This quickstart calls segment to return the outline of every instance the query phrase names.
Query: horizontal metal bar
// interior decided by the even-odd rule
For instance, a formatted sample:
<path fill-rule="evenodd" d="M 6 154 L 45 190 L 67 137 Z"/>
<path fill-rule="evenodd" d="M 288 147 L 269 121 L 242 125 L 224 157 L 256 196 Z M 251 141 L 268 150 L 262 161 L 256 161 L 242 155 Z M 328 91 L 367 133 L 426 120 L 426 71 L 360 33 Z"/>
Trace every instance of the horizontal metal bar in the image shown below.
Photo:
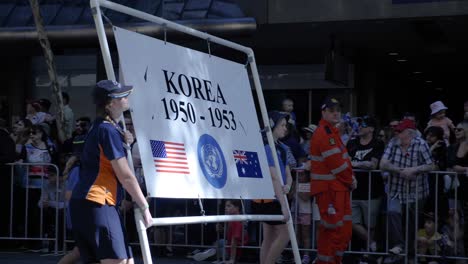
<path fill-rule="evenodd" d="M 246 17 L 246 18 L 198 20 L 185 20 L 176 22 L 194 29 L 212 34 L 227 36 L 239 36 L 252 34 L 256 29 L 256 22 L 254 18 Z M 46 34 L 51 41 L 62 41 L 66 43 L 73 42 L 78 40 L 82 43 L 87 42 L 94 42 L 98 40 L 97 36 L 96 29 L 93 25 L 71 25 L 67 26 L 49 26 L 45 27 Z M 0 29 L 0 41 L 7 43 L 25 42 L 32 41 L 37 42 L 38 37 L 35 27 L 10 27 Z M 150 36 L 163 38 L 164 32 L 164 26 L 157 24 L 146 22 L 140 23 L 122 24 L 116 25 L 128 30 L 138 32 Z M 185 35 L 168 28 L 167 32 L 171 39 L 180 39 Z M 106 34 L 109 38 L 113 33 L 112 28 L 106 28 Z"/>
<path fill-rule="evenodd" d="M 95 4 L 97 5 L 136 17 L 148 21 L 156 23 L 169 29 L 173 29 L 177 31 L 213 42 L 245 53 L 248 55 L 252 55 L 253 53 L 252 49 L 248 47 L 208 34 L 186 26 L 153 15 L 121 5 L 116 3 L 105 0 L 94 0 L 89 3 L 91 3 L 91 8 L 96 8 Z"/>
<path fill-rule="evenodd" d="M 177 217 L 173 217 L 153 218 L 153 226 L 164 226 L 184 224 L 214 223 L 219 222 L 247 221 L 283 221 L 284 217 L 281 215 L 213 215 L 209 216 L 197 216 Z"/>

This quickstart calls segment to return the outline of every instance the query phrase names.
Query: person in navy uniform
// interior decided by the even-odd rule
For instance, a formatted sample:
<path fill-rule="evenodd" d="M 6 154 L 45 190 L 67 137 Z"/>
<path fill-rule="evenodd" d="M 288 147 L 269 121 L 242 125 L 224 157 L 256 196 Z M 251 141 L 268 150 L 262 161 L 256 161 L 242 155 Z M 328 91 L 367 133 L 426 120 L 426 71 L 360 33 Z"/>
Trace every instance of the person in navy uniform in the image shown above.
<path fill-rule="evenodd" d="M 72 224 L 76 242 L 80 252 L 81 258 L 84 263 L 96 262 L 107 263 L 133 263 L 133 256 L 126 237 L 125 231 L 118 208 L 123 197 L 124 189 L 130 194 L 143 215 L 143 220 L 146 227 L 152 226 L 152 219 L 147 201 L 140 188 L 137 179 L 129 167 L 127 160 L 125 147 L 128 135 L 115 120 L 119 118 L 125 110 L 129 108 L 128 97 L 132 91 L 132 86 L 126 86 L 114 81 L 104 80 L 97 83 L 93 92 L 94 101 L 97 107 L 97 117 L 88 133 L 82 152 L 79 181 L 74 188 L 70 204 Z"/>

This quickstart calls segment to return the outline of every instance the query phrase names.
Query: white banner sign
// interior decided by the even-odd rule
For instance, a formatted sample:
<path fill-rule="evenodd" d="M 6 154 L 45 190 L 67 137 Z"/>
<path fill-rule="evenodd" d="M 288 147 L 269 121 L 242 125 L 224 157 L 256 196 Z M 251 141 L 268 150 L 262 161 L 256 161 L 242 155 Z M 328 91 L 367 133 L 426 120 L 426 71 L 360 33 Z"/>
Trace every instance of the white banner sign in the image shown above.
<path fill-rule="evenodd" d="M 123 79 L 135 88 L 130 100 L 134 125 L 139 148 L 148 192 L 151 197 L 194 198 L 274 198 L 270 174 L 246 69 L 244 65 L 179 46 L 123 29 L 115 28 L 115 34 Z"/>

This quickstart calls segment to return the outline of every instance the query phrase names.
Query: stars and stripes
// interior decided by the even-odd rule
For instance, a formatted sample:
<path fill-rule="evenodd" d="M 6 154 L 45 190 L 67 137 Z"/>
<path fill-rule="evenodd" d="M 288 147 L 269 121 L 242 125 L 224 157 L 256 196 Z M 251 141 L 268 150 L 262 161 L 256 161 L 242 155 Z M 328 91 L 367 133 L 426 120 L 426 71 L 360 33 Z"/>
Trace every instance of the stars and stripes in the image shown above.
<path fill-rule="evenodd" d="M 164 141 L 150 140 L 151 147 L 156 169 L 156 172 L 164 173 L 185 174 L 190 174 L 188 164 L 185 147 L 183 143 Z"/>

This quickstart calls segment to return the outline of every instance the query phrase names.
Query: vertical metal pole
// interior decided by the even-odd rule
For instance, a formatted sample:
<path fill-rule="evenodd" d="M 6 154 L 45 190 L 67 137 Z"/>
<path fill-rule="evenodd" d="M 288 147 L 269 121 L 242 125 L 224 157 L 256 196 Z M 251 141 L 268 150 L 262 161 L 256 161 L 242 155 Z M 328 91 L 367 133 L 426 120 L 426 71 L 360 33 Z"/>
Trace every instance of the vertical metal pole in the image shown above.
<path fill-rule="evenodd" d="M 67 251 L 66 245 L 67 233 L 67 218 L 66 218 L 68 207 L 68 201 L 65 200 L 64 203 L 63 221 L 63 231 L 62 238 L 63 236 L 62 246 L 62 250 L 65 255 Z"/>
<path fill-rule="evenodd" d="M 351 251 L 352 249 L 352 238 L 348 245 L 348 251 Z M 353 192 L 350 192 L 350 201 L 354 200 L 353 199 Z"/>
<path fill-rule="evenodd" d="M 14 190 L 13 186 L 14 182 L 14 165 L 11 165 L 11 169 L 10 173 L 11 183 L 10 189 L 11 189 L 10 195 L 10 199 L 9 218 L 9 236 L 11 237 L 13 236 L 12 232 L 13 222 L 13 212 L 14 194 Z"/>
<path fill-rule="evenodd" d="M 260 81 L 253 51 L 250 50 L 248 57 L 254 82 L 254 85 L 256 89 L 262 116 L 262 119 L 265 123 L 268 119 L 265 102 L 262 91 Z M 301 264 L 301 260 L 298 246 L 294 228 L 292 221 L 292 218 L 288 202 L 285 194 L 283 197 L 278 197 L 278 199 L 284 199 L 285 201 L 286 208 L 289 212 L 289 220 L 286 224 L 287 226 L 295 261 L 296 264 Z M 267 132 L 268 143 L 270 147 L 274 148 L 274 144 L 272 136 L 271 131 Z M 277 155 L 272 155 L 275 162 L 275 166 L 279 164 Z M 281 172 L 278 165 L 276 167 L 277 173 L 280 178 L 281 176 Z M 271 153 L 277 153 L 274 149 Z"/>
<path fill-rule="evenodd" d="M 106 71 L 107 79 L 116 81 L 115 73 L 113 67 L 111 56 L 105 31 L 102 19 L 101 12 L 99 4 L 100 0 L 90 0 L 90 5 L 94 21 L 96 25 L 96 29 L 99 40 L 101 50 Z M 136 207 L 134 215 L 140 242 L 140 246 L 142 251 L 143 260 L 145 264 L 151 264 L 152 261 L 146 229 L 143 223 L 143 218 L 140 211 Z M 133 173 L 134 173 L 131 151 L 127 150 L 129 165 Z"/>
<path fill-rule="evenodd" d="M 100 7 L 97 0 L 91 0 L 90 3 L 92 13 L 94 21 L 96 25 L 96 29 L 99 40 L 100 46 L 105 67 L 107 76 L 108 79 L 116 81 L 115 74 L 112 62 L 109 48 L 106 34 L 102 19 Z"/>
<path fill-rule="evenodd" d="M 152 260 L 149 245 L 148 236 L 147 238 L 146 228 L 143 222 L 143 219 L 140 208 L 135 208 L 134 211 L 135 218 L 136 222 L 136 225 L 138 233 L 144 264 L 153 264 Z"/>
<path fill-rule="evenodd" d="M 405 264 L 409 263 L 408 262 L 408 249 L 409 249 L 408 245 L 409 239 L 408 241 L 409 235 L 409 192 L 410 180 L 406 180 L 406 204 L 405 212 L 406 210 L 405 224 Z"/>
<path fill-rule="evenodd" d="M 26 165 L 26 185 L 25 206 L 25 227 L 25 238 L 27 238 L 28 234 L 28 211 L 29 193 L 29 167 L 30 166 Z"/>
<path fill-rule="evenodd" d="M 372 187 L 371 183 L 372 179 L 371 175 L 372 173 L 370 170 L 368 173 L 368 207 L 367 218 L 368 222 L 367 231 L 368 232 L 367 237 L 367 250 L 369 253 L 370 249 L 370 245 L 371 233 L 370 228 L 371 224 L 371 195 Z"/>
<path fill-rule="evenodd" d="M 186 224 L 184 225 L 185 231 L 185 244 L 188 244 L 188 225 Z M 188 216 L 188 202 L 189 201 L 185 200 L 185 216 Z"/>
<path fill-rule="evenodd" d="M 294 197 L 295 201 L 295 214 L 294 212 L 295 218 L 294 225 L 294 229 L 297 230 L 297 223 L 299 207 L 298 195 L 299 187 L 299 180 L 298 182 L 299 177 L 298 176 L 299 172 L 296 170 L 294 170 L 296 179 L 296 185 Z"/>
<path fill-rule="evenodd" d="M 314 214 L 315 201 L 315 197 L 313 197 L 312 200 L 312 233 L 311 249 L 315 249 L 316 233 L 316 216 Z"/>
<path fill-rule="evenodd" d="M 59 233 L 58 231 L 60 227 L 59 222 L 59 189 L 60 177 L 58 167 L 57 168 L 54 164 L 50 164 L 53 165 L 55 170 L 56 170 L 56 193 L 55 197 L 56 202 L 55 219 L 55 224 L 56 222 L 55 229 L 55 237 L 54 250 L 54 254 L 57 254 L 58 252 L 58 241 Z M 61 192 L 63 190 L 60 190 L 60 194 Z"/>
<path fill-rule="evenodd" d="M 438 202 L 439 196 L 438 198 L 439 192 L 438 194 L 439 178 L 439 173 L 436 173 L 435 190 L 435 204 L 434 206 L 435 210 L 434 214 L 435 220 L 435 230 L 439 230 L 438 227 Z M 437 241 L 435 240 L 433 241 L 434 245 L 434 248 L 437 248 Z"/>
<path fill-rule="evenodd" d="M 414 263 L 417 263 L 418 247 L 417 249 L 418 227 L 418 222 L 419 216 L 418 218 L 419 209 L 418 202 L 419 204 L 419 199 L 417 191 L 416 190 L 415 206 L 415 210 L 414 231 Z M 418 186 L 418 181 L 419 177 L 416 177 L 416 186 Z M 426 175 L 422 177 L 427 177 L 427 175 Z M 437 189 L 437 186 L 436 187 Z"/>
<path fill-rule="evenodd" d="M 41 239 L 41 243 L 42 241 L 44 236 L 43 231 L 44 214 L 43 209 L 44 209 L 42 205 L 40 208 L 40 216 L 39 236 Z M 44 187 L 44 173 L 45 169 L 43 165 L 42 168 L 43 175 L 41 175 L 41 191 L 40 189 L 41 193 Z M 42 199 L 42 192 L 40 195 L 40 199 Z"/>
<path fill-rule="evenodd" d="M 388 174 L 387 181 L 386 200 L 387 205 L 386 208 L 386 240 L 385 253 L 387 253 L 388 255 L 389 249 L 389 212 L 390 198 L 391 184 L 391 180 L 392 176 L 389 172 Z"/>
<path fill-rule="evenodd" d="M 455 188 L 455 211 L 453 216 L 455 225 L 454 226 L 454 254 L 456 257 L 457 253 L 457 244 L 458 228 L 458 224 L 456 220 L 455 222 L 457 215 L 459 219 L 460 218 L 458 215 L 458 188 L 459 187 Z M 458 175 L 454 175 L 457 177 L 458 177 Z"/>
<path fill-rule="evenodd" d="M 308 92 L 308 124 L 311 124 L 312 122 L 312 92 L 310 89 Z"/>

